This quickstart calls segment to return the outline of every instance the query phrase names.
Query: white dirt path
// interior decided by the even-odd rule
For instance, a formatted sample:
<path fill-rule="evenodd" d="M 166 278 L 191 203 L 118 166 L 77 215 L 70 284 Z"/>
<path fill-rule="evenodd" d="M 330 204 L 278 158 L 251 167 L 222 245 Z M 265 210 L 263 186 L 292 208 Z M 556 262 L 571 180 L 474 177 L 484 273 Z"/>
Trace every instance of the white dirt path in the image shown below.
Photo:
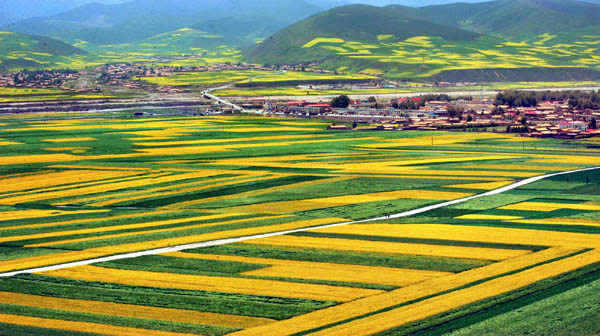
<path fill-rule="evenodd" d="M 523 180 L 507 186 L 476 195 L 407 211 L 392 215 L 355 221 L 351 221 L 310 227 L 292 230 L 274 232 L 263 234 L 216 240 L 149 250 L 84 260 L 42 267 L 9 272 L 0 274 L 0 277 L 9 277 L 21 274 L 31 274 L 99 263 L 134 258 L 144 256 L 156 255 L 175 252 L 179 252 L 192 249 L 224 245 L 252 240 L 284 235 L 321 229 L 375 221 L 407 217 L 433 210 L 469 201 L 475 199 L 503 193 L 545 179 L 557 176 L 600 169 L 600 167 L 591 167 L 582 169 L 548 174 L 534 177 Z"/>

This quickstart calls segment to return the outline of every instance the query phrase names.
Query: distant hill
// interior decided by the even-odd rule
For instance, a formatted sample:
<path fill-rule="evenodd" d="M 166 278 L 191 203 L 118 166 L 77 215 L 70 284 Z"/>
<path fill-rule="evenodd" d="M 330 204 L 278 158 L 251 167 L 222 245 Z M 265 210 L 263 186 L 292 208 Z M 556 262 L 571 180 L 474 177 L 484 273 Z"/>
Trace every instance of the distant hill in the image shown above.
<path fill-rule="evenodd" d="M 142 41 L 164 33 L 184 28 L 194 28 L 215 35 L 223 36 L 225 40 L 241 43 L 254 43 L 255 39 L 263 38 L 294 22 L 321 11 L 319 7 L 300 0 L 218 0 L 208 1 L 186 0 L 136 0 L 127 3 L 108 5 L 93 3 L 59 14 L 45 17 L 22 20 L 6 27 L 7 30 L 19 33 L 44 35 L 54 37 L 70 43 L 80 43 L 84 41 L 86 46 L 128 44 L 137 45 Z"/>
<path fill-rule="evenodd" d="M 67 61 L 72 58 L 84 56 L 88 53 L 65 43 L 51 38 L 27 35 L 17 34 L 9 32 L 0 32 L 0 70 L 3 71 L 19 68 L 30 68 L 45 67 L 53 65 L 59 68 L 64 68 L 61 63 Z"/>
<path fill-rule="evenodd" d="M 369 48 L 368 44 L 384 41 L 388 43 L 398 42 L 412 37 L 425 36 L 434 36 L 450 41 L 460 41 L 475 40 L 479 34 L 461 29 L 410 18 L 404 15 L 405 7 L 393 6 L 384 8 L 365 5 L 350 5 L 328 10 L 288 27 L 267 39 L 257 47 L 246 54 L 251 61 L 261 61 L 267 63 L 304 62 L 323 59 L 340 52 L 351 55 L 354 50 L 366 50 L 379 48 Z M 341 43 L 350 42 L 356 42 L 356 48 L 339 46 L 324 46 L 328 48 L 312 48 L 321 42 L 328 44 L 336 39 Z M 366 48 L 361 48 L 361 44 L 367 44 Z"/>
<path fill-rule="evenodd" d="M 490 34 L 512 39 L 535 39 L 539 34 L 575 33 L 575 39 L 578 31 L 588 31 L 593 30 L 600 33 L 600 6 L 591 3 L 572 0 L 495 0 L 497 1 L 469 4 L 462 3 L 434 6 L 428 6 L 412 10 L 410 13 L 426 20 L 468 29 L 486 34 Z"/>
<path fill-rule="evenodd" d="M 417 8 L 393 5 L 382 8 L 364 5 L 349 5 L 328 10 L 285 28 L 244 53 L 245 58 L 251 62 L 271 64 L 305 64 L 316 61 L 322 69 L 346 72 L 378 73 L 390 78 L 418 80 L 423 79 L 431 80 L 449 78 L 465 81 L 496 80 L 514 80 L 520 77 L 524 80 L 559 80 L 581 78 L 600 78 L 600 59 L 597 55 L 597 47 L 600 43 L 600 31 L 594 24 L 600 23 L 600 6 L 572 0 L 498 0 L 491 2 L 469 4 L 465 3 Z M 483 69 L 490 71 L 474 71 Z"/>
<path fill-rule="evenodd" d="M 46 16 L 53 15 L 70 10 L 77 7 L 93 2 L 107 4 L 123 2 L 128 0 L 0 0 L 0 26 L 2 26 L 21 20 L 33 17 Z"/>

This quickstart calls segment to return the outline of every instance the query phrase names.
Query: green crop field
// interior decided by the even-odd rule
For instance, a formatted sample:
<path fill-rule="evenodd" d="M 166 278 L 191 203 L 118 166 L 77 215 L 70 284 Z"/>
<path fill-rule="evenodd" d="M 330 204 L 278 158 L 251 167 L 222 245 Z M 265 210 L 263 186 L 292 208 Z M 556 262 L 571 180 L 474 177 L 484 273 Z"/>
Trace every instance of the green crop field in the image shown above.
<path fill-rule="evenodd" d="M 362 81 L 377 78 L 371 75 L 351 74 L 336 74 L 305 72 L 271 72 L 251 70 L 227 70 L 216 72 L 193 72 L 167 77 L 148 77 L 134 78 L 134 80 L 140 80 L 157 85 L 182 86 L 203 86 L 224 83 L 233 83 L 237 86 L 249 87 L 254 85 L 259 86 L 281 86 L 305 83 L 320 82 Z"/>
<path fill-rule="evenodd" d="M 600 231 L 600 171 L 589 171 L 557 176 L 496 195 L 488 196 L 402 218 L 388 217 L 397 213 L 483 193 L 530 177 L 600 165 L 600 153 L 585 141 L 541 140 L 491 133 L 328 131 L 326 121 L 267 118 L 250 116 L 196 117 L 157 116 L 152 118 L 80 116 L 76 120 L 59 113 L 46 121 L 32 120 L 29 115 L 0 118 L 0 274 L 24 272 L 0 277 L 0 334 L 19 335 L 326 335 L 479 334 L 489 330 L 505 333 L 596 333 L 596 288 L 600 273 L 598 238 Z M 214 246 L 187 245 L 374 218 L 379 220 L 248 239 Z M 159 249 L 146 255 L 92 263 L 86 260 Z M 538 313 L 549 309 L 564 320 L 549 322 Z M 85 265 L 32 270 L 36 268 L 80 261 Z M 565 308 L 574 302 L 583 302 L 580 307 Z"/>

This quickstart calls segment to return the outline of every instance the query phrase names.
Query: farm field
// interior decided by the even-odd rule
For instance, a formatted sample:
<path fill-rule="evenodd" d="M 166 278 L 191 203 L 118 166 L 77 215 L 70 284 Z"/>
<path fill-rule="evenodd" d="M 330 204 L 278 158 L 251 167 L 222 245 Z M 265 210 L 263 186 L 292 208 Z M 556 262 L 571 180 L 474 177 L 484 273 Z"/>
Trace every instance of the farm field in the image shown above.
<path fill-rule="evenodd" d="M 554 302 L 573 302 L 595 288 L 600 277 L 600 170 L 556 176 L 497 195 L 487 196 L 409 217 L 330 227 L 206 247 L 175 248 L 184 245 L 374 218 L 479 194 L 531 177 L 600 165 L 600 153 L 585 142 L 523 139 L 511 135 L 490 133 L 326 131 L 329 122 L 244 116 L 71 119 L 61 115 L 43 122 L 14 117 L 0 119 L 0 273 L 26 272 L 0 277 L 0 334 L 21 335 L 362 335 L 441 334 L 456 331 L 460 334 L 476 334 L 490 326 L 520 325 Z M 531 332 L 541 334 L 569 326 L 593 332 L 588 319 L 597 317 L 582 307 L 564 315 L 564 323 Z M 66 267 L 26 270 L 153 249 L 165 249 L 146 255 Z"/>
<path fill-rule="evenodd" d="M 83 94 L 55 89 L 34 89 L 12 88 L 0 87 L 0 103 L 9 102 L 22 102 L 45 101 L 77 100 L 102 99 L 107 99 L 116 98 L 116 97 L 107 95 L 97 94 Z"/>
<path fill-rule="evenodd" d="M 598 57 L 592 54 L 596 49 L 589 47 L 597 43 L 594 36 L 581 36 L 581 40 L 570 43 L 555 43 L 551 38 L 546 40 L 545 35 L 539 35 L 539 41 L 502 41 L 494 38 L 484 37 L 458 44 L 433 36 L 418 36 L 399 41 L 393 36 L 369 44 L 341 39 L 325 39 L 317 38 L 301 47 L 303 53 L 320 52 L 338 56 L 337 60 L 324 64 L 325 68 L 364 72 L 374 71 L 384 73 L 391 78 L 426 78 L 448 70 L 495 68 L 505 68 L 516 69 L 520 68 L 584 67 L 598 69 Z"/>
<path fill-rule="evenodd" d="M 375 79 L 375 77 L 370 75 L 354 74 L 333 74 L 305 72 L 270 72 L 251 70 L 227 70 L 216 72 L 194 72 L 168 77 L 146 77 L 134 78 L 134 80 L 141 80 L 152 84 L 166 86 L 202 86 L 214 84 L 229 83 L 235 83 L 236 86 L 252 86 L 256 85 L 260 86 L 264 85 L 268 86 L 273 85 L 279 86 L 297 84 L 305 82 L 324 81 L 341 82 L 351 80 L 362 80 Z"/>

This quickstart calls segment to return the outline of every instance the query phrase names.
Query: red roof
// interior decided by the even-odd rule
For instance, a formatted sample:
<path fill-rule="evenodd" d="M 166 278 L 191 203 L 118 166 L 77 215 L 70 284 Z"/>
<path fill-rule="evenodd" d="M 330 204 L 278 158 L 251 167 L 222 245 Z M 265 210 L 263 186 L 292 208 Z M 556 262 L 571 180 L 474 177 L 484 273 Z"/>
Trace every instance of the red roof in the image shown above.
<path fill-rule="evenodd" d="M 399 100 L 400 102 L 404 102 L 408 101 L 408 98 L 407 98 L 403 97 L 405 98 L 400 98 Z"/>
<path fill-rule="evenodd" d="M 306 107 L 331 107 L 331 105 L 327 104 L 309 104 L 311 105 L 306 105 Z"/>
<path fill-rule="evenodd" d="M 419 97 L 415 97 L 411 98 L 411 101 L 421 101 L 421 98 Z"/>

